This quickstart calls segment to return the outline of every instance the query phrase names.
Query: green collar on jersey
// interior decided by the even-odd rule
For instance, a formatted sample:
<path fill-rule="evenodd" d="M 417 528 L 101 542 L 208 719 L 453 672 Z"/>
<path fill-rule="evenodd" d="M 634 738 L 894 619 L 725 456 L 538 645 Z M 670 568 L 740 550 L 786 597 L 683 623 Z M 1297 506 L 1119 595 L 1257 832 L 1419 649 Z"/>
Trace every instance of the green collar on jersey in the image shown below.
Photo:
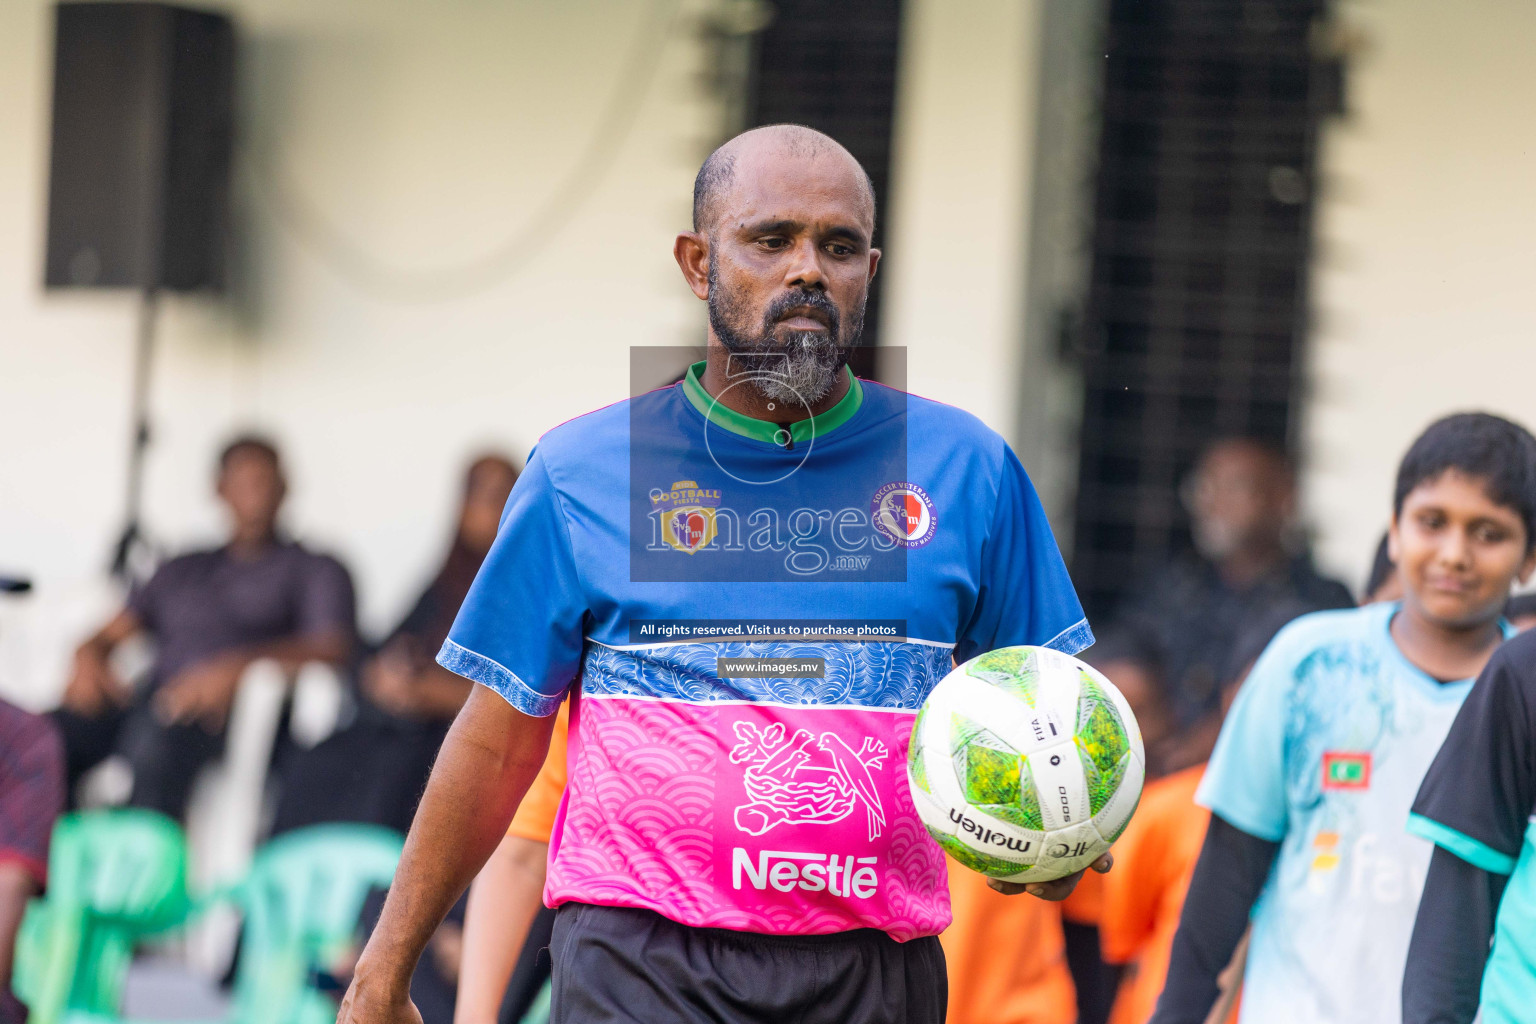
<path fill-rule="evenodd" d="M 691 404 L 710 421 L 735 434 L 773 444 L 781 444 L 777 436 L 781 428 L 778 424 L 746 416 L 716 401 L 705 389 L 700 380 L 708 361 L 700 361 L 690 366 L 682 382 L 682 389 Z M 861 407 L 863 396 L 861 383 L 845 365 L 844 370 L 849 380 L 849 387 L 844 397 L 824 413 L 791 423 L 789 429 L 793 442 L 802 443 L 827 434 L 846 423 Z"/>

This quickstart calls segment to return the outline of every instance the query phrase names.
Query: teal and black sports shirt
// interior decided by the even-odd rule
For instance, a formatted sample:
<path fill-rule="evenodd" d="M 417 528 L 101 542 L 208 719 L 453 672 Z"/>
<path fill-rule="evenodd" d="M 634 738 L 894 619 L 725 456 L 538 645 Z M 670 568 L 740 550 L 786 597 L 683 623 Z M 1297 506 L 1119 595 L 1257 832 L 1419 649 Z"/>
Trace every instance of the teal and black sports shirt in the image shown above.
<path fill-rule="evenodd" d="M 1492 657 L 1466 701 L 1421 786 L 1407 828 L 1483 871 L 1510 876 L 1498 911 L 1493 943 L 1483 978 L 1480 1019 L 1488 1024 L 1530 1021 L 1536 1002 L 1536 775 L 1536 630 L 1506 642 Z"/>

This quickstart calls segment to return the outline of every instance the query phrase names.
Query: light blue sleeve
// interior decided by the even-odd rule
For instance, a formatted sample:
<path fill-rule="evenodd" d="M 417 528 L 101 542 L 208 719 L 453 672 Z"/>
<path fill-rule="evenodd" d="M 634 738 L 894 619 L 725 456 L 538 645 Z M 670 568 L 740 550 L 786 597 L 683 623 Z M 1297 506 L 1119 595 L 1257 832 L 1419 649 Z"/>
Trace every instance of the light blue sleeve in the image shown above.
<path fill-rule="evenodd" d="M 1283 840 L 1288 830 L 1288 805 L 1286 796 L 1285 731 L 1295 673 L 1299 661 L 1293 626 L 1281 631 L 1256 662 L 1228 714 L 1197 793 L 1197 802 L 1240 830 L 1273 843 Z"/>
<path fill-rule="evenodd" d="M 1074 655 L 1095 641 L 1034 487 L 1014 453 L 1004 444 L 1000 479 L 991 528 L 983 550 L 976 605 L 956 644 L 955 659 L 961 662 L 995 648 L 1016 645 L 1046 646 Z"/>
<path fill-rule="evenodd" d="M 556 713 L 579 670 L 588 604 L 576 566 L 560 496 L 550 481 L 546 464 L 536 449 L 511 492 L 495 541 L 465 599 L 436 661 L 443 667 L 494 690 L 522 713 L 543 717 Z"/>

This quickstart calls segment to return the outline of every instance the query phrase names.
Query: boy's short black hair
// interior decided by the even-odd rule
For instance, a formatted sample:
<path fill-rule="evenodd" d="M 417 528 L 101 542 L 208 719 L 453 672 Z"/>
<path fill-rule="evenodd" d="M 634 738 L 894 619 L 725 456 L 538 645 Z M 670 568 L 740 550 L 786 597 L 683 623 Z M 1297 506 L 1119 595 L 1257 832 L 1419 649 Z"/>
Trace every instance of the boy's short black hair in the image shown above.
<path fill-rule="evenodd" d="M 1430 425 L 1415 441 L 1399 465 L 1393 507 L 1394 517 L 1399 516 L 1406 498 L 1416 487 L 1452 469 L 1482 481 L 1489 499 L 1518 513 L 1526 529 L 1526 553 L 1536 550 L 1536 439 L 1523 427 L 1507 419 L 1487 413 L 1463 413 L 1447 416 Z"/>
<path fill-rule="evenodd" d="M 273 468 L 280 471 L 282 467 L 279 451 L 273 442 L 262 436 L 255 434 L 242 434 L 230 440 L 221 450 L 218 460 L 218 467 L 220 474 L 227 470 L 232 459 L 238 455 L 251 454 L 260 456 L 268 460 Z"/>

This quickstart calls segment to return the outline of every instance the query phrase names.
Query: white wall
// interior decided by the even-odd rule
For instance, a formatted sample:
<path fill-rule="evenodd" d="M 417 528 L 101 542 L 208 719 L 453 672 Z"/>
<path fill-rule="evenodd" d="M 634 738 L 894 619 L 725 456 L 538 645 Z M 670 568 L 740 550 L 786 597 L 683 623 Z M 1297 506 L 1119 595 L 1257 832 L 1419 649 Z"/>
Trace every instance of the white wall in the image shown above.
<path fill-rule="evenodd" d="M 400 611 L 442 554 L 462 465 L 476 447 L 498 444 L 520 455 L 552 424 L 628 394 L 628 347 L 701 342 L 704 311 L 683 285 L 670 255 L 673 234 L 688 223 L 692 176 L 707 150 L 727 132 L 727 104 L 704 90 L 707 53 L 697 27 L 721 0 L 567 0 L 559 4 L 465 0 L 233 0 L 242 35 L 242 144 L 235 189 L 245 238 L 234 301 L 166 299 L 153 394 L 156 437 L 148 468 L 146 517 L 155 537 L 173 549 L 217 536 L 220 522 L 209 492 L 211 457 L 232 429 L 253 425 L 276 435 L 291 461 L 293 531 L 345 557 L 357 576 L 365 626 L 379 630 Z M 888 343 L 909 345 L 911 389 L 968 407 L 1017 442 L 1024 269 L 1041 2 L 910 0 L 898 100 L 897 194 L 887 198 Z M 129 294 L 44 294 L 40 287 L 51 77 L 51 9 L 45 0 L 0 3 L 0 569 L 33 575 L 39 612 L 99 576 L 120 523 L 135 299 Z M 441 294 L 442 271 L 476 261 L 527 230 L 632 106 L 633 121 L 570 216 L 517 250 L 515 271 L 467 294 Z"/>
<path fill-rule="evenodd" d="M 1056 358 L 1056 315 L 1079 305 L 1084 281 L 1099 65 L 1096 53 L 1101 5 L 1093 0 L 908 0 L 898 94 L 894 182 L 887 245 L 883 343 L 907 347 L 910 390 L 970 410 L 1007 438 L 1030 474 L 1064 550 L 1070 550 L 1081 384 L 1078 374 Z"/>
<path fill-rule="evenodd" d="M 1349 118 L 1332 127 L 1325 139 L 1314 300 L 1318 318 L 1307 369 L 1312 391 L 1304 431 L 1309 461 L 1303 487 L 1310 518 L 1317 525 L 1320 561 L 1359 587 L 1388 516 L 1396 463 L 1418 432 L 1439 414 L 1469 409 L 1493 410 L 1536 428 L 1536 121 L 1530 106 L 1536 94 L 1536 5 L 1502 0 L 1441 4 L 1410 0 L 1361 0 L 1340 5 L 1345 22 L 1361 31 L 1366 48 L 1348 66 Z"/>
<path fill-rule="evenodd" d="M 465 458 L 486 444 L 524 455 L 540 433 L 564 419 L 627 394 L 628 347 L 698 341 L 703 312 L 681 281 L 670 255 L 672 235 L 687 222 L 692 175 L 721 130 L 718 105 L 699 85 L 704 53 L 696 38 L 699 4 L 605 0 L 535 3 L 243 0 L 230 5 L 242 29 L 244 137 L 236 185 L 247 248 L 236 302 L 167 298 L 153 393 L 156 439 L 148 469 L 147 517 L 156 537 L 174 547 L 217 535 L 220 523 L 209 492 L 211 457 L 230 430 L 253 424 L 276 435 L 288 453 L 293 481 L 293 531 L 343 555 L 356 572 L 366 624 L 377 629 L 398 613 L 443 551 Z M 51 7 L 41 0 L 0 4 L 0 568 L 36 577 L 43 595 L 100 573 L 119 523 L 125 472 L 134 300 L 130 294 L 44 294 L 40 288 L 51 78 Z M 423 296 L 413 279 L 475 261 L 519 233 L 569 184 L 598 134 L 617 140 L 590 192 L 560 224 L 519 246 L 516 270 L 471 293 Z M 322 252 L 292 209 L 310 206 L 368 260 L 401 279 L 372 284 Z M 631 123 L 620 136 L 607 115 L 616 104 Z"/>
<path fill-rule="evenodd" d="M 1024 277 L 1030 166 L 1040 3 L 985 0 L 946 4 L 938 0 L 917 0 L 908 4 L 903 29 L 903 62 L 899 71 L 893 183 L 883 273 L 887 275 L 882 325 L 884 343 L 908 348 L 908 390 L 965 408 L 1016 442 L 1015 401 L 1023 354 L 1018 300 Z"/>

